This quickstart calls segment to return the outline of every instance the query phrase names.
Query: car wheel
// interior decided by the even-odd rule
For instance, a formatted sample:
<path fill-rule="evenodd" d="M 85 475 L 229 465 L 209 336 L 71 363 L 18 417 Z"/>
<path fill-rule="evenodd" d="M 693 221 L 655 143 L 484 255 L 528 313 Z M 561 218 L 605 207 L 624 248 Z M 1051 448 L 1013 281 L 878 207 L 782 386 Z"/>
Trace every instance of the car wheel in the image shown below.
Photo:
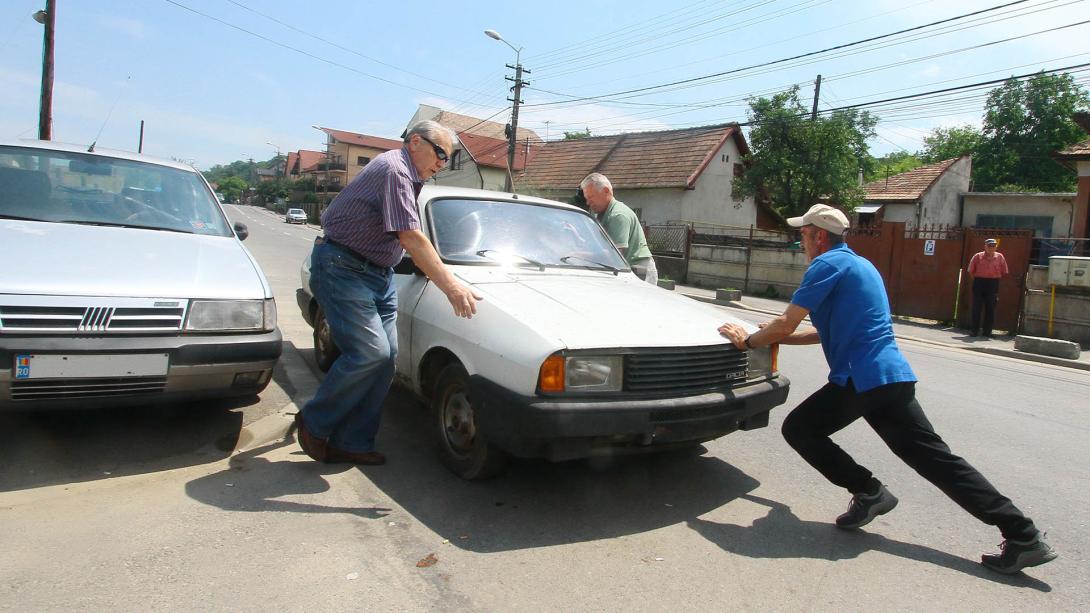
<path fill-rule="evenodd" d="M 332 339 L 330 329 L 321 307 L 317 307 L 314 320 L 313 339 L 315 359 L 320 370 L 326 373 L 339 356 L 341 352 Z"/>
<path fill-rule="evenodd" d="M 460 363 L 455 362 L 445 367 L 439 374 L 432 401 L 442 461 L 450 470 L 463 479 L 470 480 L 484 479 L 496 475 L 504 469 L 508 458 L 507 454 L 489 442 L 476 427 L 474 404 L 471 398 L 467 372 Z"/>

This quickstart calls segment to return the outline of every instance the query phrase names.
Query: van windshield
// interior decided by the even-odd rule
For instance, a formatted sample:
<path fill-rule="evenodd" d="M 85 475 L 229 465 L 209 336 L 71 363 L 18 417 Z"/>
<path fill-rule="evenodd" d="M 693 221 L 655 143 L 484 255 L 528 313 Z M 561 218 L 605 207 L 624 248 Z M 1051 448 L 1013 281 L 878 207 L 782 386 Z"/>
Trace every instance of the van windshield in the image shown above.
<path fill-rule="evenodd" d="M 101 155 L 48 150 L 29 147 L 0 146 L 0 219 L 6 218 L 63 223 L 118 226 L 231 237 L 230 226 L 211 191 L 196 172 L 145 162 L 119 159 Z"/>

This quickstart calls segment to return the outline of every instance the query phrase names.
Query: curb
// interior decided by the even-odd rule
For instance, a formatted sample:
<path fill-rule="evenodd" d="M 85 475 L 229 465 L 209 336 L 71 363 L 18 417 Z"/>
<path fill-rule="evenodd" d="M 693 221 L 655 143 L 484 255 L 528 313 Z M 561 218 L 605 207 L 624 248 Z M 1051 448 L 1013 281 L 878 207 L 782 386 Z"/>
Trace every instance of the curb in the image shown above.
<path fill-rule="evenodd" d="M 1031 354 L 1014 350 L 992 347 L 966 347 L 944 342 L 895 333 L 895 338 L 952 349 L 980 353 L 1032 362 L 1041 363 L 1086 371 L 1090 371 L 1090 363 L 1074 360 L 1036 354 Z M 776 316 L 782 313 L 752 307 L 740 302 L 724 301 L 706 296 L 681 293 L 686 297 L 696 300 L 717 305 Z M 808 322 L 809 318 L 803 320 Z"/>
<path fill-rule="evenodd" d="M 276 412 L 261 418 L 243 427 L 233 450 L 232 455 L 258 448 L 278 440 L 285 440 L 294 428 L 294 415 L 300 411 L 300 407 L 312 398 L 318 387 L 319 381 L 296 347 L 290 343 L 285 345 L 279 364 L 283 369 L 284 374 L 291 389 L 285 389 L 291 401 Z"/>

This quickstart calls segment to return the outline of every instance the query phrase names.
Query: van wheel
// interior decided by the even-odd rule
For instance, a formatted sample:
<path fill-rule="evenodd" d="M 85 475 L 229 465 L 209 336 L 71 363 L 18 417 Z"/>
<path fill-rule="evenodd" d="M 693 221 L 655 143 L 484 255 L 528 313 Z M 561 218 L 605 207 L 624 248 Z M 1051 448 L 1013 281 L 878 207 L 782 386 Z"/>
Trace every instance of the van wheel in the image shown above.
<path fill-rule="evenodd" d="M 339 356 L 341 352 L 332 339 L 330 329 L 321 307 L 317 307 L 314 320 L 313 339 L 315 359 L 320 370 L 326 373 Z"/>
<path fill-rule="evenodd" d="M 439 443 L 441 460 L 450 470 L 463 479 L 470 480 L 486 479 L 499 473 L 505 468 L 508 457 L 506 453 L 487 441 L 483 434 L 477 430 L 475 420 L 475 406 L 471 397 L 466 370 L 460 363 L 454 362 L 440 372 L 432 398 L 432 404 Z"/>

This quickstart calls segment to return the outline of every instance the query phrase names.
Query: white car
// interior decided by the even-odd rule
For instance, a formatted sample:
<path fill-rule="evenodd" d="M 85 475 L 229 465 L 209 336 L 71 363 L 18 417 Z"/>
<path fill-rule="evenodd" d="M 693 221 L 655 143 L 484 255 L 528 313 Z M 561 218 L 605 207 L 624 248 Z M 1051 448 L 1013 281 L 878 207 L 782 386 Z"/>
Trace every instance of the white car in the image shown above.
<path fill-rule="evenodd" d="M 442 459 L 455 473 L 466 479 L 484 478 L 501 470 L 508 455 L 563 460 L 589 456 L 693 446 L 739 429 L 748 430 L 767 426 L 770 410 L 786 400 L 790 382 L 776 370 L 777 346 L 741 352 L 716 332 L 723 321 L 738 321 L 720 309 L 648 284 L 638 279 L 591 215 L 571 205 L 532 197 L 451 187 L 425 186 L 417 199 L 424 231 L 453 273 L 483 297 L 473 319 L 456 318 L 445 296 L 406 257 L 397 268 L 399 353 L 397 359 L 397 378 L 430 404 Z M 338 355 L 319 307 L 309 291 L 309 260 L 304 263 L 298 301 L 304 317 L 314 328 L 316 358 L 325 370 Z"/>
<path fill-rule="evenodd" d="M 295 208 L 290 208 L 286 211 L 285 218 L 285 223 L 306 223 L 308 218 L 306 213 L 303 209 Z"/>
<path fill-rule="evenodd" d="M 39 141 L 0 144 L 0 241 L 8 258 L 0 275 L 0 409 L 74 408 L 161 403 L 217 397 L 252 396 L 267 387 L 283 345 L 271 289 L 256 261 L 240 241 L 246 237 L 246 226 L 229 222 L 208 183 L 190 166 L 130 153 L 105 151 Z"/>

